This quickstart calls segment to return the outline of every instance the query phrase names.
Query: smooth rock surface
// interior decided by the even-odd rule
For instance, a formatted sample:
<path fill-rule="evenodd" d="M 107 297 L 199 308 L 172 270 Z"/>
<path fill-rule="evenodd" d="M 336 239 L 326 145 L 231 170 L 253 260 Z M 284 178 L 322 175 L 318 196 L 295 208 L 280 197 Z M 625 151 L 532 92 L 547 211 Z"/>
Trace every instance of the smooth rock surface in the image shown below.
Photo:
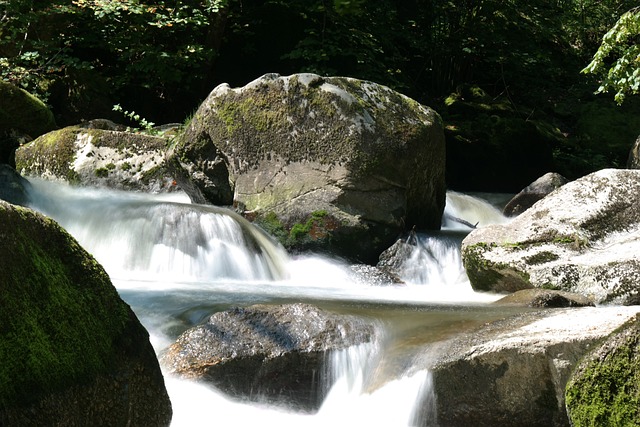
<path fill-rule="evenodd" d="M 572 372 L 582 358 L 590 352 L 599 342 L 639 313 L 640 307 L 592 307 L 533 311 L 488 324 L 471 333 L 438 344 L 439 357 L 430 356 L 424 364 L 432 370 L 438 425 L 447 426 L 570 426 L 565 407 L 565 387 Z"/>
<path fill-rule="evenodd" d="M 303 411 L 313 412 L 318 409 L 327 391 L 318 374 L 325 368 L 325 360 L 332 351 L 344 349 L 350 346 L 370 342 L 376 339 L 376 332 L 371 324 L 354 316 L 336 315 L 307 304 L 294 304 L 274 306 L 260 305 L 232 309 L 212 315 L 206 323 L 190 329 L 181 335 L 174 344 L 170 346 L 160 360 L 169 373 L 185 378 L 198 379 L 209 382 L 229 395 L 242 400 L 263 401 L 283 405 Z"/>

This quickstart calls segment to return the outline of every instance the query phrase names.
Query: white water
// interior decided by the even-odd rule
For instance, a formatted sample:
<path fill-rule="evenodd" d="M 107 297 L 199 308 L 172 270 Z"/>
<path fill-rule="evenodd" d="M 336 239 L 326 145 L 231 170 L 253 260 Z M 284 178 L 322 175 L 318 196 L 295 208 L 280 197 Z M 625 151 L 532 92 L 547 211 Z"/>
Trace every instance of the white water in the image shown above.
<path fill-rule="evenodd" d="M 372 287 L 355 281 L 347 265 L 333 259 L 310 256 L 292 259 L 265 234 L 228 210 L 190 204 L 184 194 L 153 196 L 92 189 L 80 189 L 33 179 L 32 207 L 52 217 L 71 233 L 106 269 L 124 300 L 129 303 L 149 332 L 156 352 L 166 347 L 185 329 L 202 321 L 213 312 L 233 306 L 265 302 L 307 301 L 311 303 L 354 306 L 396 306 L 406 304 L 428 311 L 432 305 L 476 305 L 495 300 L 500 296 L 476 293 L 471 288 L 460 261 L 459 244 L 469 228 L 459 221 L 446 220 L 453 217 L 480 226 L 506 221 L 496 208 L 481 200 L 457 193 L 448 193 L 443 232 L 415 235 L 415 249 L 403 268 L 402 278 L 408 285 Z M 384 368 L 385 353 L 393 347 L 393 339 L 372 343 L 332 354 L 322 377 L 328 392 L 321 409 L 314 415 L 291 413 L 282 408 L 233 401 L 220 392 L 202 385 L 165 376 L 174 411 L 173 426 L 243 425 L 316 426 L 345 425 L 393 426 L 429 425 L 434 418 L 435 402 L 432 395 L 429 372 L 403 369 L 390 375 Z M 376 310 L 382 330 L 403 330 L 410 327 L 394 320 L 395 309 Z"/>

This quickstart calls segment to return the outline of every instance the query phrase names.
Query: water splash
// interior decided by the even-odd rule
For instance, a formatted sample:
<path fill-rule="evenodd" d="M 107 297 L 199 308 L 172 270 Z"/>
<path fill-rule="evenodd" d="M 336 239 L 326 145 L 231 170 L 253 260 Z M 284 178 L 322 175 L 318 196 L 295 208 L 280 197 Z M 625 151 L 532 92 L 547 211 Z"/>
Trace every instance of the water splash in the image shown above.
<path fill-rule="evenodd" d="M 173 281 L 213 281 L 222 279 L 248 281 L 283 279 L 289 276 L 286 270 L 287 256 L 285 251 L 276 244 L 264 233 L 230 210 L 210 206 L 190 204 L 175 200 L 183 196 L 157 196 L 90 189 L 74 189 L 39 180 L 33 180 L 32 207 L 52 217 L 73 235 L 105 268 L 113 278 L 125 277 L 129 279 Z"/>
<path fill-rule="evenodd" d="M 456 230 L 464 230 L 468 231 L 474 227 L 482 227 L 494 224 L 501 224 L 509 221 L 496 206 L 484 199 L 465 194 L 452 191 L 448 191 L 446 197 L 446 203 L 443 218 L 443 229 Z"/>

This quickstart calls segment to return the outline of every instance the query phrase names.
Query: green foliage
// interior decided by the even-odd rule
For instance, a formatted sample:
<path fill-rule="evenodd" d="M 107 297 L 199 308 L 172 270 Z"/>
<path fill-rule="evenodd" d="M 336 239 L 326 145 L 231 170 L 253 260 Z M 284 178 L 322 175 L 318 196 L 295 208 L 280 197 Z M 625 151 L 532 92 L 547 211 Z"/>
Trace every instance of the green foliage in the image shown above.
<path fill-rule="evenodd" d="M 122 108 L 119 104 L 113 105 L 113 111 L 121 112 L 123 114 L 128 118 L 133 121 L 139 124 L 140 128 L 136 129 L 148 134 L 157 134 L 160 132 L 154 129 L 155 123 L 149 121 L 135 112 L 133 111 L 127 111 Z M 128 131 L 132 130 L 128 128 Z"/>
<path fill-rule="evenodd" d="M 181 83 L 181 90 L 188 89 L 190 75 L 203 74 L 215 55 L 215 38 L 211 31 L 217 31 L 217 22 L 223 14 L 227 0 L 196 1 L 192 0 L 166 1 L 110 0 L 76 0 L 71 2 L 60 0 L 33 1 L 29 0 L 0 1 L 0 61 L 3 79 L 14 83 L 46 99 L 50 89 L 55 82 L 65 81 L 70 84 L 81 70 L 102 73 L 116 89 L 133 84 L 147 88 L 159 95 L 167 95 L 171 86 Z"/>
<path fill-rule="evenodd" d="M 622 15 L 613 27 L 603 36 L 602 43 L 588 66 L 584 68 L 582 72 L 597 74 L 603 78 L 597 92 L 600 93 L 612 91 L 616 92 L 615 99 L 618 104 L 622 104 L 627 94 L 640 94 L 640 7 L 635 7 Z"/>

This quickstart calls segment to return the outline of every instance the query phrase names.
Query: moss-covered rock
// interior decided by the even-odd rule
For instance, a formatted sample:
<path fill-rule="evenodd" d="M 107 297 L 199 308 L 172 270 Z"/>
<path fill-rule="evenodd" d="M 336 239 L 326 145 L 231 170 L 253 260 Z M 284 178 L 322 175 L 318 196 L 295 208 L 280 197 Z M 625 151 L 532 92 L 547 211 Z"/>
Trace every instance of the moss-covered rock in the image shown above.
<path fill-rule="evenodd" d="M 159 367 L 147 333 L 127 304 L 122 301 L 103 268 L 68 234 L 53 221 L 25 208 L 16 207 L 0 201 L 0 258 L 3 266 L 0 272 L 0 356 L 3 362 L 0 368 L 0 425 L 48 425 L 60 423 L 67 425 L 168 425 L 171 418 L 171 408 Z"/>
<path fill-rule="evenodd" d="M 324 227 L 338 254 L 372 261 L 391 244 L 403 227 L 439 229 L 445 195 L 444 168 L 444 142 L 441 120 L 434 111 L 386 87 L 369 82 L 339 77 L 324 78 L 313 74 L 301 74 L 285 77 L 270 73 L 241 88 L 232 89 L 227 85 L 218 86 L 197 111 L 174 152 L 174 157 L 188 173 L 184 178 L 195 185 L 191 196 L 193 201 L 233 205 L 246 212 L 263 216 L 273 212 L 293 233 L 313 218 L 313 212 L 325 211 L 336 227 Z M 368 241 L 359 248 L 352 245 L 359 237 Z M 183 187 L 189 188 L 189 183 L 180 183 Z"/>
<path fill-rule="evenodd" d="M 56 128 L 54 117 L 52 113 L 46 105 L 36 97 L 21 89 L 7 82 L 0 80 L 0 131 L 7 129 L 17 129 L 29 135 L 30 137 L 35 138 L 43 134 Z"/>
<path fill-rule="evenodd" d="M 610 336 L 604 343 L 583 360 L 573 374 L 566 388 L 566 401 L 567 411 L 573 427 L 593 426 L 640 426 L 640 321 L 637 317 L 623 328 Z"/>
<path fill-rule="evenodd" d="M 65 181 L 77 185 L 83 185 L 149 192 L 169 192 L 178 189 L 173 173 L 166 164 L 165 155 L 171 141 L 162 137 L 137 133 L 71 126 L 50 132 L 23 146 L 16 153 L 16 167 L 24 176 L 36 176 L 48 179 Z"/>
<path fill-rule="evenodd" d="M 7 82 L 0 80 L 0 163 L 16 166 L 12 155 L 22 142 L 28 141 L 54 129 L 56 125 L 52 113 L 44 103 L 34 96 L 23 90 Z"/>
<path fill-rule="evenodd" d="M 510 292 L 533 287 L 567 291 L 581 294 L 593 299 L 597 303 L 632 303 L 640 297 L 640 262 L 637 257 L 640 244 L 640 171 L 610 169 L 600 171 L 564 185 L 542 199 L 523 213 L 508 223 L 474 229 L 462 242 L 462 260 L 474 290 Z"/>

